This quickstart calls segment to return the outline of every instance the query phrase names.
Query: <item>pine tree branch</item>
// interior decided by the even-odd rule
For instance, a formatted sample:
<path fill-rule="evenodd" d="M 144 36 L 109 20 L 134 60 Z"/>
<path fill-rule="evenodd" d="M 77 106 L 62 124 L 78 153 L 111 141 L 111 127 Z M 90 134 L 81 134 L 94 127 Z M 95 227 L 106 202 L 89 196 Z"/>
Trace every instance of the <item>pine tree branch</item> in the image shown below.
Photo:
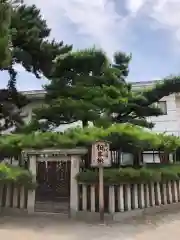
<path fill-rule="evenodd" d="M 143 106 L 148 106 L 156 102 L 157 102 L 165 96 L 167 96 L 171 94 L 180 92 L 180 77 L 178 76 L 171 76 L 173 77 L 168 77 L 164 79 L 161 83 L 157 83 L 155 86 L 150 88 L 143 91 L 139 91 L 139 93 L 137 91 L 137 95 L 139 94 L 140 98 L 139 99 L 137 98 L 135 102 L 136 103 Z"/>

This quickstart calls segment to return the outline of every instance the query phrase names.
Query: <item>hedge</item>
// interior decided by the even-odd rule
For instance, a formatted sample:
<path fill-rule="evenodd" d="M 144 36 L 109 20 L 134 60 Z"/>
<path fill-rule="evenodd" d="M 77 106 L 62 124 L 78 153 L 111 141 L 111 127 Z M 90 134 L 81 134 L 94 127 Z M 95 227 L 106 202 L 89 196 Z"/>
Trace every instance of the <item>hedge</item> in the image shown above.
<path fill-rule="evenodd" d="M 34 189 L 36 186 L 36 184 L 32 175 L 29 171 L 19 167 L 16 167 L 9 165 L 1 163 L 0 166 L 0 185 L 13 183 L 14 184 L 17 186 L 23 186 L 28 189 Z"/>
<path fill-rule="evenodd" d="M 139 127 L 128 124 L 115 124 L 107 128 L 103 128 L 91 127 L 83 129 L 81 128 L 76 128 L 68 130 L 63 133 L 48 132 L 42 133 L 43 132 L 28 134 L 13 134 L 2 136 L 0 138 L 0 154 L 5 154 L 12 155 L 19 154 L 23 149 L 28 148 L 36 149 L 51 148 L 72 148 L 78 146 L 86 146 L 91 145 L 94 141 L 99 140 L 108 140 L 112 142 L 116 140 L 121 148 L 124 146 L 129 146 L 130 149 L 134 148 L 142 150 L 145 149 L 160 149 L 169 152 L 175 151 L 176 149 L 180 147 L 180 138 L 173 136 L 169 136 L 162 134 L 156 134 L 145 130 Z"/>
<path fill-rule="evenodd" d="M 112 184 L 117 185 L 123 183 L 140 183 L 159 182 L 163 182 L 173 180 L 180 180 L 180 165 L 170 165 L 170 166 L 159 168 L 148 168 L 144 167 L 139 169 L 130 168 L 110 169 L 105 169 L 104 172 L 104 180 L 105 184 Z M 83 183 L 90 184 L 94 184 L 98 183 L 98 170 L 92 171 L 94 170 L 86 170 L 84 171 L 79 173 L 76 177 L 77 181 Z"/>

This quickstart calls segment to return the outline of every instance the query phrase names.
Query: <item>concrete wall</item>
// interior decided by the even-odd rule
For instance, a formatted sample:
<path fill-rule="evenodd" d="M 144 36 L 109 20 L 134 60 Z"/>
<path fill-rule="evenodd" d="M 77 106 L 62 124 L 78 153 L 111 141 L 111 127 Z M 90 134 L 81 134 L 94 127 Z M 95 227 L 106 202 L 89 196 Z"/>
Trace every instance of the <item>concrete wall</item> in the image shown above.
<path fill-rule="evenodd" d="M 178 137 L 180 134 L 180 94 L 177 94 L 176 97 L 176 111 L 177 117 L 176 115 L 177 120 L 178 130 Z"/>
<path fill-rule="evenodd" d="M 30 122 L 30 121 L 32 117 L 33 109 L 40 107 L 43 105 L 43 101 L 41 100 L 38 100 L 34 101 L 27 105 L 23 108 L 22 109 L 22 115 L 26 116 L 24 117 L 23 117 L 25 122 L 28 122 L 26 123 Z"/>
<path fill-rule="evenodd" d="M 155 125 L 153 129 L 153 131 L 158 132 L 166 132 L 169 134 L 173 134 L 177 135 L 178 131 L 179 131 L 180 123 L 178 120 L 177 101 L 175 94 L 171 94 L 173 95 L 170 95 L 161 99 L 162 101 L 166 101 L 167 107 L 167 114 L 156 117 L 148 117 L 147 119 L 152 122 L 156 124 Z M 180 100 L 179 102 L 179 108 L 180 106 Z M 180 112 L 180 109 L 179 110 Z"/>
<path fill-rule="evenodd" d="M 167 134 L 171 134 L 179 136 L 180 134 L 180 95 L 178 94 L 172 94 L 170 95 L 165 97 L 160 100 L 162 101 L 166 101 L 167 105 L 167 114 L 156 117 L 148 117 L 147 119 L 155 124 L 154 129 L 153 127 L 152 131 L 159 132 L 167 132 Z M 138 91 L 141 89 L 143 89 L 151 87 L 156 82 L 150 81 L 146 81 L 148 82 L 137 82 L 132 84 L 134 91 Z"/>

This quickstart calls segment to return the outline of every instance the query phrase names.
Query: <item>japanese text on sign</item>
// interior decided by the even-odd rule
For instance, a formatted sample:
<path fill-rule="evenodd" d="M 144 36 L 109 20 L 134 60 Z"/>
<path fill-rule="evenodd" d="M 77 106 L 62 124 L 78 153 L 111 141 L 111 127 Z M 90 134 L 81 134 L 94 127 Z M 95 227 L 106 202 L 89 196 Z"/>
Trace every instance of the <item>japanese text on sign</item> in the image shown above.
<path fill-rule="evenodd" d="M 97 143 L 93 144 L 92 149 L 92 158 L 91 165 L 92 167 L 96 167 L 100 166 L 107 167 L 111 165 L 110 157 L 109 144 L 110 143 L 104 142 L 95 142 Z"/>

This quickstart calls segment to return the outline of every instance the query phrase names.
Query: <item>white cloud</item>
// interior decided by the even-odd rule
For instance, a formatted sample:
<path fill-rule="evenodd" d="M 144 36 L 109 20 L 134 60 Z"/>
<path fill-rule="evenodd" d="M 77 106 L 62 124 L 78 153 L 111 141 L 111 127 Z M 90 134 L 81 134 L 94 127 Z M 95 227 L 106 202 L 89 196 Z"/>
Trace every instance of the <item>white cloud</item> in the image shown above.
<path fill-rule="evenodd" d="M 53 35 L 62 39 L 67 39 L 67 37 L 71 39 L 72 44 L 75 36 L 70 35 L 68 27 L 76 27 L 76 35 L 82 35 L 82 41 L 86 39 L 88 43 L 91 42 L 91 45 L 95 44 L 101 47 L 107 51 L 110 56 L 114 51 L 115 51 L 121 48 L 121 44 L 123 40 L 124 34 L 127 28 L 126 27 L 128 23 L 128 19 L 124 17 L 117 13 L 114 0 L 60 0 L 62 1 L 56 0 L 47 1 L 41 0 L 26 0 L 27 3 L 35 3 L 39 7 L 40 7 L 43 14 L 48 23 L 53 30 Z M 81 47 L 81 44 L 78 45 Z"/>
<path fill-rule="evenodd" d="M 143 6 L 146 2 L 148 0 L 127 0 L 126 3 L 126 8 L 132 13 L 137 13 Z"/>
<path fill-rule="evenodd" d="M 15 64 L 14 68 L 18 73 L 26 71 L 25 70 L 25 68 L 20 64 Z"/>
<path fill-rule="evenodd" d="M 139 16 L 137 17 L 145 16 L 150 17 L 150 18 L 155 21 L 152 21 L 152 25 L 155 24 L 154 26 L 160 28 L 162 28 L 168 30 L 175 36 L 177 40 L 180 40 L 180 0 L 127 0 L 126 5 L 127 9 L 132 13 L 134 13 L 134 17 Z M 137 15 L 139 14 L 140 16 Z"/>
<path fill-rule="evenodd" d="M 179 40 L 180 40 L 180 0 L 161 0 L 157 1 L 156 5 L 154 5 L 151 14 L 150 12 L 150 16 L 154 19 L 159 23 L 159 27 L 165 28 L 173 32 L 175 37 Z"/>
<path fill-rule="evenodd" d="M 116 27 L 118 31 L 118 24 L 123 24 L 123 18 L 115 12 L 115 7 L 112 0 L 93 0 L 89 1 L 79 0 L 67 0 L 60 4 L 67 18 L 78 27 L 78 33 L 87 35 L 92 38 L 93 41 L 108 51 L 110 53 L 119 47 L 120 42 L 117 38 L 117 34 Z"/>
<path fill-rule="evenodd" d="M 126 41 L 134 36 L 130 33 L 135 21 L 143 21 L 144 16 L 150 19 L 148 27 L 162 28 L 169 31 L 169 36 L 180 41 L 180 0 L 125 0 L 125 6 L 128 11 L 127 16 L 122 16 L 120 13 L 120 9 L 116 9 L 115 3 L 121 0 L 53 0 L 49 1 L 41 0 L 26 0 L 24 1 L 30 4 L 35 4 L 40 8 L 44 18 L 48 20 L 48 25 L 52 28 L 52 32 L 54 37 L 59 40 L 64 40 L 65 43 L 74 44 L 74 46 L 79 48 L 92 46 L 94 44 L 101 47 L 106 50 L 109 56 L 112 56 L 113 52 L 122 49 L 128 45 Z"/>

